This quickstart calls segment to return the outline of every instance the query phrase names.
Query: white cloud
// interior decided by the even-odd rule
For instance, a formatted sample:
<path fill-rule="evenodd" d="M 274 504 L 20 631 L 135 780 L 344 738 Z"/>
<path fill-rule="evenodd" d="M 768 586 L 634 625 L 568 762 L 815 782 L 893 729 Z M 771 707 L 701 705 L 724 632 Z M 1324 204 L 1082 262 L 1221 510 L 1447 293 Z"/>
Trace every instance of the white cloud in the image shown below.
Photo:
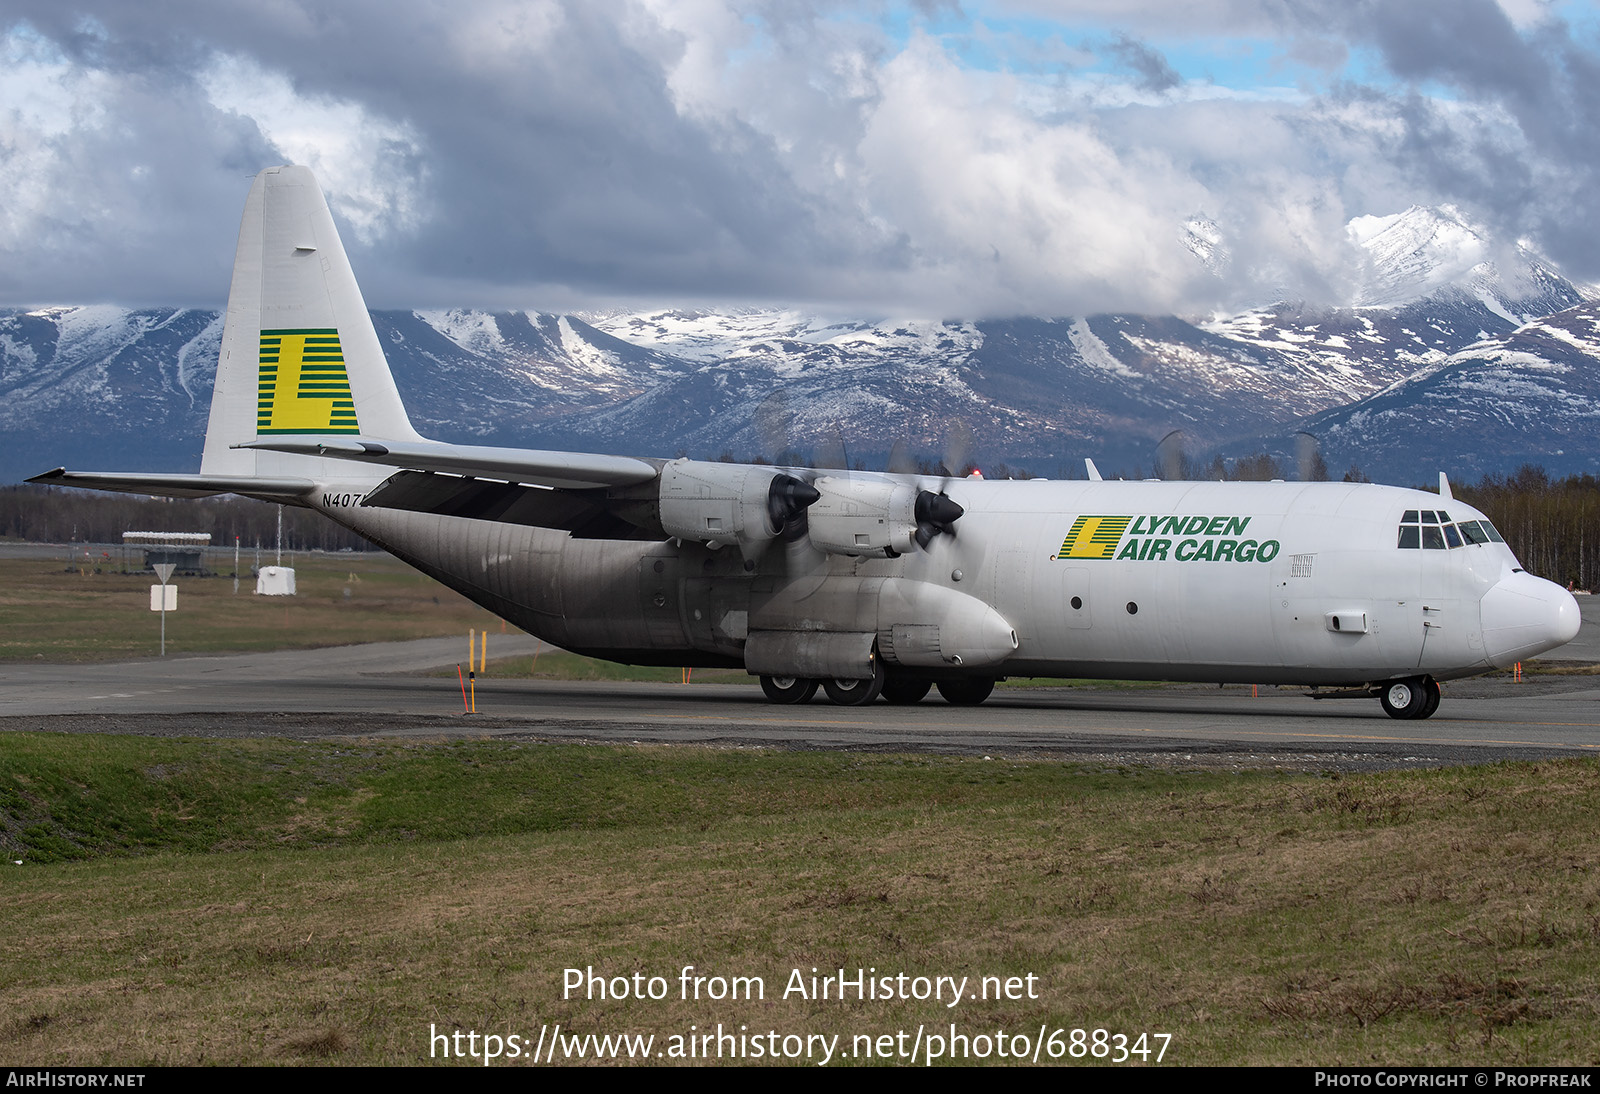
<path fill-rule="evenodd" d="M 405 234 L 415 229 L 421 215 L 422 198 L 418 166 L 423 152 L 417 134 L 408 125 L 386 118 L 356 101 L 299 93 L 286 74 L 265 68 L 245 55 L 218 53 L 199 75 L 200 85 L 216 108 L 251 119 L 286 159 L 314 170 L 332 208 L 346 220 L 361 243 L 371 244 L 390 234 Z"/>
<path fill-rule="evenodd" d="M 102 74 L 73 65 L 52 42 L 35 34 L 27 26 L 18 26 L 0 40 L 0 154 L 0 248 L 23 247 L 40 222 L 53 216 L 57 199 L 56 180 L 66 164 L 62 142 L 76 130 L 106 125 L 107 82 Z"/>
<path fill-rule="evenodd" d="M 327 8 L 307 1 L 170 0 L 162 21 L 110 0 L 17 0 L 32 22 L 0 21 L 0 292 L 15 304 L 50 299 L 216 297 L 248 175 L 284 158 L 312 166 L 325 186 L 375 302 L 410 306 L 638 300 L 785 301 L 927 314 L 1211 310 L 1282 293 L 1336 303 L 1352 292 L 1363 259 L 1343 229 L 1349 218 L 1450 201 L 1491 234 L 1561 242 L 1572 262 L 1599 251 L 1600 207 L 1590 185 L 1596 154 L 1583 48 L 1534 0 L 1420 0 L 1400 6 L 1266 0 L 1199 0 L 1180 9 L 1152 0 L 994 0 L 958 9 L 791 0 L 496 0 L 457 9 L 418 0 L 353 0 Z M 1173 83 L 1184 41 L 1244 35 L 1328 76 L 1354 57 L 1393 69 L 1381 87 L 1188 79 Z M 1213 274 L 1183 246 L 1184 225 L 1203 210 L 1230 259 Z"/>
<path fill-rule="evenodd" d="M 1096 310 L 1128 303 L 1125 286 L 1135 284 L 1157 310 L 1183 299 L 1185 280 L 1198 269 L 1178 242 L 1175 229 L 1189 211 L 1205 204 L 1206 194 L 1156 150 L 1137 150 L 1125 157 L 1098 136 L 1091 117 L 1043 121 L 1020 106 L 1013 79 L 964 73 L 929 39 L 917 39 L 882 70 L 882 97 L 871 113 L 860 147 L 863 193 L 875 213 L 909 239 L 915 278 L 926 278 L 947 309 L 964 300 L 986 310 Z"/>

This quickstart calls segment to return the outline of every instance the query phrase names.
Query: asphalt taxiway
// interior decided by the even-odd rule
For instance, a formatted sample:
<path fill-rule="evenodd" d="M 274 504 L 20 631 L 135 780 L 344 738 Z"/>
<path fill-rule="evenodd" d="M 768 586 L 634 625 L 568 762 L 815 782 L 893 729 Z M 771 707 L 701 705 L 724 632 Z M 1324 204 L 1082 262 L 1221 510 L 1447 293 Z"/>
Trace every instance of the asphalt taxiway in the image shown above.
<path fill-rule="evenodd" d="M 511 736 L 561 740 L 1090 756 L 1119 761 L 1348 768 L 1427 765 L 1600 753 L 1600 677 L 1537 675 L 1516 683 L 1505 677 L 1447 683 L 1438 715 L 1421 722 L 1389 720 L 1373 700 L 1313 700 L 1293 689 L 1206 686 L 1001 688 L 982 707 L 952 707 L 933 695 L 915 706 L 838 707 L 819 699 L 803 706 L 774 706 L 752 685 L 607 683 L 496 679 L 478 682 L 478 714 L 465 715 L 456 678 L 430 674 L 461 659 L 459 638 L 310 650 L 83 665 L 16 664 L 0 668 L 0 731 L 30 729 L 197 736 Z M 497 636 L 496 656 L 532 653 L 535 639 Z"/>

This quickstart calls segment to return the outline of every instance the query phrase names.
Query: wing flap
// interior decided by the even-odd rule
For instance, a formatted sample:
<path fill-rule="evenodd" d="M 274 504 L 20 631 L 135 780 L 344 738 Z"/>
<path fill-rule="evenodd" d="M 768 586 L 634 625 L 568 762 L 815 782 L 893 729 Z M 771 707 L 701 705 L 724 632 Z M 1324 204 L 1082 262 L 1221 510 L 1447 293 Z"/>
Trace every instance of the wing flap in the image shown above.
<path fill-rule="evenodd" d="M 420 512 L 521 525 L 566 530 L 578 539 L 663 539 L 620 518 L 607 508 L 604 489 L 566 490 L 408 470 L 389 477 L 362 500 L 362 506 Z"/>

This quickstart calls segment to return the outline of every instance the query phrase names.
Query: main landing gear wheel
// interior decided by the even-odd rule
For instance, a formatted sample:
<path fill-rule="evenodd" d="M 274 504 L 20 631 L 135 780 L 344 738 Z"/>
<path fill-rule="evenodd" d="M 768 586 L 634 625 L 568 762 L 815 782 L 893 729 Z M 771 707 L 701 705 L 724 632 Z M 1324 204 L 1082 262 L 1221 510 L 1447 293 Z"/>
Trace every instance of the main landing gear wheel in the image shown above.
<path fill-rule="evenodd" d="M 1441 690 L 1439 684 L 1430 678 L 1425 681 L 1426 695 L 1426 701 L 1422 710 L 1418 715 L 1419 720 L 1431 717 L 1438 709 L 1441 699 Z"/>
<path fill-rule="evenodd" d="M 845 706 L 864 705 L 872 702 L 884 688 L 882 678 L 868 680 L 864 679 L 832 679 L 823 681 L 823 689 L 830 700 L 836 704 Z"/>
<path fill-rule="evenodd" d="M 928 694 L 932 687 L 932 681 L 925 678 L 891 676 L 886 680 L 882 692 L 883 696 L 888 703 L 896 705 L 910 705 L 918 703 Z"/>
<path fill-rule="evenodd" d="M 800 704 L 810 701 L 818 687 L 818 680 L 791 677 L 761 676 L 760 681 L 763 691 L 772 702 L 782 704 Z"/>
<path fill-rule="evenodd" d="M 1437 710 L 1441 695 L 1439 685 L 1430 678 L 1414 678 L 1393 682 L 1387 685 L 1380 694 L 1380 702 L 1384 710 L 1391 718 L 1409 720 L 1428 718 Z"/>
<path fill-rule="evenodd" d="M 996 682 L 990 678 L 956 678 L 938 682 L 937 687 L 942 697 L 950 704 L 960 706 L 974 706 L 982 703 L 991 693 Z"/>

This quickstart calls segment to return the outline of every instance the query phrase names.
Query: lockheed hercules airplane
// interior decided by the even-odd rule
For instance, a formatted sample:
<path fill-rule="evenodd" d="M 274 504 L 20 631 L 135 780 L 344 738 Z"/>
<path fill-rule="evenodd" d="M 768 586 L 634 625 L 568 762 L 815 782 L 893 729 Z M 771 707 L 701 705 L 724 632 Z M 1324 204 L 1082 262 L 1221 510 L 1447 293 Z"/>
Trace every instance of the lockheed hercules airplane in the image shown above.
<path fill-rule="evenodd" d="M 260 172 L 246 202 L 199 475 L 50 471 L 31 482 L 173 496 L 236 494 L 318 510 L 526 631 L 568 650 L 631 664 L 744 667 L 776 703 L 808 702 L 820 685 L 835 704 L 918 703 L 935 685 L 948 703 L 979 704 L 1001 677 L 1088 677 L 1308 685 L 1322 695 L 1376 697 L 1391 718 L 1428 718 L 1438 706 L 1439 682 L 1504 667 L 1572 640 L 1579 630 L 1579 606 L 1563 588 L 1527 573 L 1486 517 L 1451 497 L 1442 474 L 1440 494 L 1366 484 L 1149 481 L 1084 481 L 996 481 L 914 474 L 851 472 L 444 444 L 423 439 L 411 426 L 322 193 L 308 169 L 284 165 Z"/>

